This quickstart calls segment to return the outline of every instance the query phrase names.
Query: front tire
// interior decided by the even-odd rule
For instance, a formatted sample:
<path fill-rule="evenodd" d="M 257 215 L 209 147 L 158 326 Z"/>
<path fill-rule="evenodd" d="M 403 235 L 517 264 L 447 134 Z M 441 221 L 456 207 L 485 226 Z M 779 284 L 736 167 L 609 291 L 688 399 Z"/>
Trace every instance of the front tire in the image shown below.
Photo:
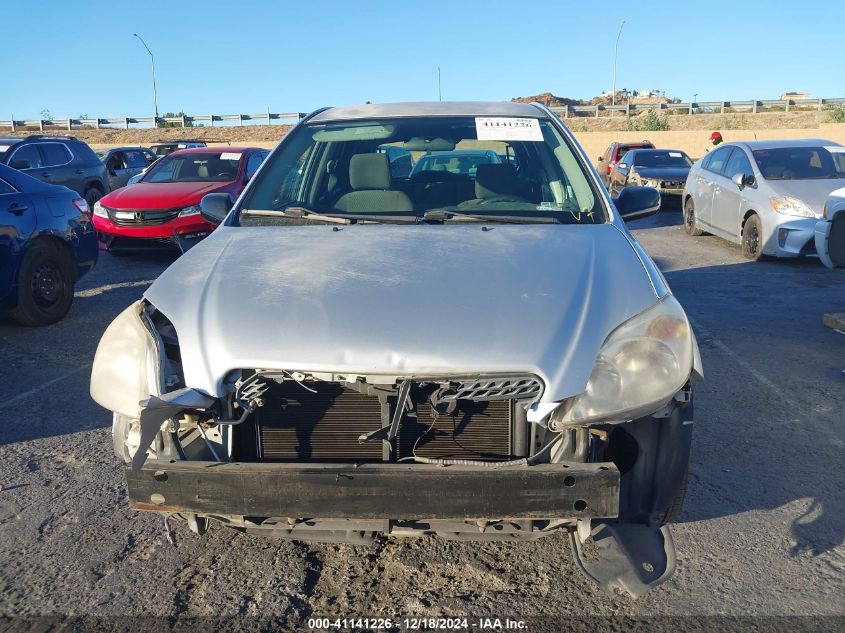
<path fill-rule="evenodd" d="M 93 208 L 96 202 L 101 199 L 104 195 L 101 190 L 96 187 L 90 187 L 85 193 L 84 197 L 89 206 L 92 214 L 93 212 Z"/>
<path fill-rule="evenodd" d="M 754 261 L 758 261 L 763 257 L 762 228 L 762 223 L 758 215 L 752 214 L 746 221 L 743 226 L 741 238 L 742 252 L 743 256 L 748 259 Z"/>
<path fill-rule="evenodd" d="M 75 281 L 75 264 L 69 253 L 58 244 L 51 242 L 39 242 L 29 247 L 24 256 L 18 276 L 18 301 L 11 314 L 12 318 L 20 324 L 26 326 L 45 326 L 59 321 L 67 314 L 73 301 Z"/>
<path fill-rule="evenodd" d="M 697 221 L 695 214 L 693 199 L 690 197 L 685 201 L 683 214 L 684 224 L 684 229 L 687 234 L 691 236 L 700 236 L 704 234 L 704 232 L 698 228 Z"/>

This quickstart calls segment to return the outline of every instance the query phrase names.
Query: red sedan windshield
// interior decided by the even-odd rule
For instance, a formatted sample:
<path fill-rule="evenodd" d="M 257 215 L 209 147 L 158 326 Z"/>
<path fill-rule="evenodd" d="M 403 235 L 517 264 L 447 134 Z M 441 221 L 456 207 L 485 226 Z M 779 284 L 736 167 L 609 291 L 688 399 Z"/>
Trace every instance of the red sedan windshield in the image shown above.
<path fill-rule="evenodd" d="M 238 152 L 227 152 L 201 152 L 171 155 L 159 160 L 141 180 L 147 183 L 200 182 L 221 182 L 232 181 L 236 179 L 239 165 L 242 154 Z"/>

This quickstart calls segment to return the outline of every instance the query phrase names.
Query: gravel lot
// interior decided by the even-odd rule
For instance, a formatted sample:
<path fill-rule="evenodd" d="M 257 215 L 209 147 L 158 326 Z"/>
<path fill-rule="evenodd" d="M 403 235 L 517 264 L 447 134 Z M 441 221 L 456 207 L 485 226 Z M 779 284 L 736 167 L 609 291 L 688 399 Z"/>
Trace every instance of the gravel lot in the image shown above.
<path fill-rule="evenodd" d="M 111 452 L 109 415 L 88 396 L 89 369 L 99 337 L 107 324 L 173 260 L 168 257 L 103 257 L 95 271 L 81 282 L 70 317 L 53 327 L 35 330 L 0 322 L 0 545 L 0 613 L 9 616 L 68 615 L 141 616 L 246 616 L 270 618 L 269 630 L 305 629 L 308 617 L 459 615 L 510 618 L 679 615 L 837 615 L 826 623 L 845 627 L 845 475 L 843 471 L 843 425 L 845 418 L 845 337 L 822 326 L 822 313 L 845 310 L 845 271 L 827 271 L 817 260 L 747 263 L 732 245 L 713 237 L 690 238 L 683 233 L 677 211 L 635 223 L 637 237 L 657 261 L 693 321 L 701 348 L 707 380 L 696 392 L 696 428 L 688 497 L 680 522 L 673 529 L 680 559 L 674 579 L 638 600 L 601 594 L 577 571 L 563 535 L 525 544 L 464 544 L 433 540 L 390 540 L 371 547 L 312 545 L 245 536 L 217 527 L 200 538 L 178 523 L 174 545 L 168 544 L 160 517 L 128 511 L 122 474 Z"/>

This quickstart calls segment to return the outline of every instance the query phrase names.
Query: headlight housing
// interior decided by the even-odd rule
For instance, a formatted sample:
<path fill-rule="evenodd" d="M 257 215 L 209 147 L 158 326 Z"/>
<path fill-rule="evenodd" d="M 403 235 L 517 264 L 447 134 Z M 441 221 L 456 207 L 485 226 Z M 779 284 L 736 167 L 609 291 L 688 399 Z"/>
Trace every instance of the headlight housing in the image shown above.
<path fill-rule="evenodd" d="M 770 202 L 773 209 L 777 212 L 786 215 L 801 217 L 809 217 L 814 218 L 818 216 L 806 203 L 799 199 L 789 196 L 783 197 L 771 197 Z"/>
<path fill-rule="evenodd" d="M 192 205 L 183 208 L 179 211 L 178 217 L 184 217 L 196 215 L 200 214 L 200 205 Z"/>
<path fill-rule="evenodd" d="M 108 214 L 106 210 L 98 200 L 94 205 L 93 210 L 93 215 L 104 218 L 108 218 Z"/>
<path fill-rule="evenodd" d="M 549 423 L 550 430 L 558 431 L 567 427 L 599 422 L 621 422 L 652 413 L 671 400 L 689 379 L 693 363 L 693 347 L 692 334 L 688 319 L 676 299 L 670 295 L 651 308 L 630 319 L 618 327 L 608 336 L 599 353 L 584 393 L 567 400 L 552 413 Z"/>
<path fill-rule="evenodd" d="M 160 395 L 159 377 L 160 373 L 160 354 L 158 342 L 142 319 L 144 304 L 138 301 L 129 306 L 108 326 L 99 343 L 92 368 L 90 392 L 93 399 L 104 408 L 132 419 L 138 419 L 140 415 L 140 401 L 146 399 L 151 395 Z"/>

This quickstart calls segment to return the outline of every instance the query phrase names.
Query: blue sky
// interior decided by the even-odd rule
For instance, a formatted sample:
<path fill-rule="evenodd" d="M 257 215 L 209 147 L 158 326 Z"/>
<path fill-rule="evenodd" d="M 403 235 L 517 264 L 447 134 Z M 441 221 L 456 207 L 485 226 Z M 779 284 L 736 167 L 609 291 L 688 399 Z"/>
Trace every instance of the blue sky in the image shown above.
<path fill-rule="evenodd" d="M 845 3 L 840 0 L 765 1 L 757 0 L 705 0 L 661 2 L 446 1 L 277 2 L 253 0 L 247 5 L 234 1 L 145 2 L 42 0 L 34 4 L 20 0 L 1 0 L 3 54 L 0 63 L 0 118 L 34 118 L 45 108 L 55 116 L 150 116 L 152 108 L 149 56 L 132 33 L 139 32 L 155 54 L 159 110 L 206 114 L 306 111 L 322 106 L 364 102 L 437 99 L 437 67 L 441 67 L 443 99 L 507 99 L 549 91 L 561 96 L 589 98 L 611 88 L 613 45 L 621 20 L 627 20 L 620 43 L 617 88 L 658 89 L 687 101 L 696 92 L 699 100 L 778 98 L 783 91 L 796 90 L 827 97 L 845 95 L 838 34 L 845 23 Z"/>

